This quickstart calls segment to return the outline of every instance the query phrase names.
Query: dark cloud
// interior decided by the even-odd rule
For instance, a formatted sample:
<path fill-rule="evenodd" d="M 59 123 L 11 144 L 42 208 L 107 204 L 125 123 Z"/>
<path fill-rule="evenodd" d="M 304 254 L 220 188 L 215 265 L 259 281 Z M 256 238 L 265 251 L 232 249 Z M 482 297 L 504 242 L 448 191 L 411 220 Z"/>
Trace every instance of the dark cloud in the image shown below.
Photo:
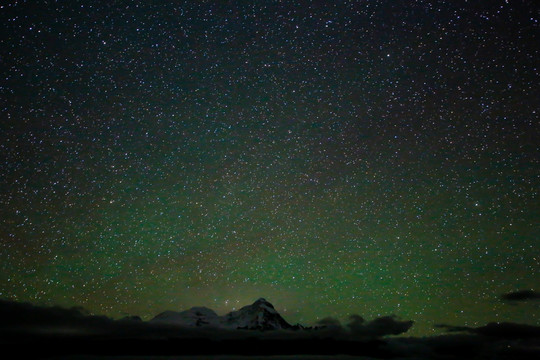
<path fill-rule="evenodd" d="M 501 299 L 505 301 L 521 301 L 540 300 L 540 292 L 533 290 L 521 290 L 517 291 L 511 292 L 501 295 Z"/>
<path fill-rule="evenodd" d="M 342 328 L 342 326 L 339 320 L 335 318 L 329 317 L 325 317 L 317 322 L 316 325 L 321 327 L 332 328 Z"/>
<path fill-rule="evenodd" d="M 18 336 L 22 337 L 39 335 L 56 336 L 76 336 L 95 335 L 145 337 L 150 334 L 154 336 L 182 336 L 189 333 L 186 329 L 166 324 L 158 325 L 143 322 L 138 316 L 127 317 L 116 321 L 108 317 L 91 315 L 85 310 L 79 307 L 63 308 L 58 306 L 46 307 L 37 306 L 27 303 L 0 300 L 0 335 Z"/>
<path fill-rule="evenodd" d="M 442 324 L 435 325 L 436 328 L 441 328 L 451 332 L 467 332 L 492 337 L 512 339 L 518 338 L 522 339 L 540 337 L 540 326 L 513 323 L 509 322 L 492 322 L 484 326 L 478 327 L 457 326 Z"/>
<path fill-rule="evenodd" d="M 387 335 L 398 335 L 407 332 L 413 325 L 414 321 L 401 321 L 394 315 L 386 316 L 377 318 L 371 321 L 367 322 L 359 315 L 350 315 L 351 322 L 347 326 L 354 335 L 365 337 L 381 337 Z"/>
<path fill-rule="evenodd" d="M 91 316 L 81 307 L 66 308 L 56 306 L 50 307 L 43 307 L 35 306 L 31 304 L 0 300 L 0 330 L 35 332 L 47 331 L 50 332 L 58 331 L 63 333 L 71 331 L 76 332 L 92 332 L 100 328 L 105 328 L 109 326 L 113 323 L 112 319 L 102 316 Z"/>
<path fill-rule="evenodd" d="M 394 315 L 380 317 L 370 321 L 366 321 L 362 316 L 355 314 L 349 316 L 349 323 L 343 327 L 339 320 L 331 317 L 327 317 L 317 322 L 316 326 L 323 328 L 326 332 L 338 337 L 357 338 L 379 338 L 388 335 L 398 335 L 407 332 L 412 326 L 414 322 L 412 321 L 401 321 Z"/>
<path fill-rule="evenodd" d="M 540 326 L 529 325 L 525 324 L 520 324 L 507 322 L 497 323 L 493 322 L 481 327 L 474 328 L 472 332 L 483 335 L 496 337 L 513 339 L 514 338 L 529 338 L 540 337 Z"/>
<path fill-rule="evenodd" d="M 466 326 L 457 326 L 445 324 L 436 324 L 435 323 L 434 328 L 443 329 L 448 332 L 470 332 L 473 328 Z"/>

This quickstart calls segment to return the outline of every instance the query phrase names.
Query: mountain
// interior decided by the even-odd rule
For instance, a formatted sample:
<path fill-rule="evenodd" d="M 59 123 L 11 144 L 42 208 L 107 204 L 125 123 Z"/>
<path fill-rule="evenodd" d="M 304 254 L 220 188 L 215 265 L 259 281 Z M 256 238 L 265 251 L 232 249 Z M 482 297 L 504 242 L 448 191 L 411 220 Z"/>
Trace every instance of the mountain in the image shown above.
<path fill-rule="evenodd" d="M 165 323 L 191 327 L 210 326 L 219 327 L 220 323 L 220 317 L 211 309 L 204 307 L 194 307 L 188 310 L 180 312 L 170 311 L 166 311 L 158 315 L 149 321 L 153 323 Z"/>
<path fill-rule="evenodd" d="M 251 305 L 246 306 L 237 311 L 230 312 L 221 318 L 223 327 L 230 328 L 252 329 L 265 330 L 290 329 L 292 326 L 286 322 L 270 303 L 263 298 L 260 298 Z"/>
<path fill-rule="evenodd" d="M 141 317 L 137 316 L 126 316 L 122 318 L 117 321 L 128 322 L 142 322 L 142 321 Z"/>
<path fill-rule="evenodd" d="M 267 330 L 292 329 L 293 327 L 283 319 L 279 313 L 275 309 L 273 305 L 263 298 L 260 298 L 252 304 L 245 306 L 238 310 L 229 313 L 223 316 L 219 316 L 211 309 L 204 307 L 194 307 L 188 310 L 182 312 L 166 311 L 153 318 L 150 322 L 157 323 L 165 323 L 191 327 L 201 327 L 206 326 L 229 329 L 250 329 Z"/>

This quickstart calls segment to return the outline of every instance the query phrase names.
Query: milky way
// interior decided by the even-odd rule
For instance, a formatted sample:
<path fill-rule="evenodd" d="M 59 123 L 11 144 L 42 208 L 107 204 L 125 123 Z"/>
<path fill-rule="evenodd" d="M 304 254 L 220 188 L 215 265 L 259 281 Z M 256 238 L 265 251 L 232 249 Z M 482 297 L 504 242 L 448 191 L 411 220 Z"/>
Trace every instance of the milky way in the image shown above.
<path fill-rule="evenodd" d="M 166 309 L 179 310 L 202 304 L 222 314 L 266 296 L 289 322 L 311 324 L 328 315 L 344 320 L 352 313 L 368 318 L 391 314 L 416 321 L 411 333 L 430 334 L 434 322 L 478 326 L 494 320 L 538 324 L 538 304 L 509 305 L 498 298 L 503 293 L 540 285 L 539 214 L 539 14 L 532 1 L 188 1 L 184 2 L 142 1 L 8 1 L 0 6 L 0 119 L 0 297 L 46 305 L 83 306 L 91 312 L 116 317 L 135 313 L 146 319 Z"/>

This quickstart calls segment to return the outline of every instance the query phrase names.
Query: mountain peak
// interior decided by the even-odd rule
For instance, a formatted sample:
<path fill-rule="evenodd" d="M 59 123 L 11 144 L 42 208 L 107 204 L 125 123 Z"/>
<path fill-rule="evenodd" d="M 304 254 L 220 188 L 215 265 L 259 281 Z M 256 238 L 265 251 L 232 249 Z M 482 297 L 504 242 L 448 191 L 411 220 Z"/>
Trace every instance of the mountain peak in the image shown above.
<path fill-rule="evenodd" d="M 205 307 L 193 307 L 187 310 L 181 312 L 171 311 L 166 311 L 158 315 L 149 321 L 154 322 L 169 323 L 192 327 L 194 326 L 198 327 L 204 325 L 216 326 L 219 322 L 219 316 L 212 310 Z"/>
<path fill-rule="evenodd" d="M 197 307 L 193 307 L 186 311 L 184 311 L 185 314 L 189 313 L 193 314 L 197 316 L 202 316 L 215 317 L 219 316 L 211 309 L 203 306 L 195 306 Z"/>
<path fill-rule="evenodd" d="M 231 329 L 255 329 L 264 330 L 289 329 L 293 327 L 286 322 L 276 310 L 273 305 L 264 298 L 259 298 L 253 304 L 245 306 L 238 310 L 229 313 L 223 316 L 219 316 L 211 309 L 204 307 L 195 307 L 181 312 L 167 311 L 160 314 L 151 320 L 151 322 L 171 323 L 184 326 L 193 327 L 207 326 Z"/>
<path fill-rule="evenodd" d="M 255 304 L 267 304 L 271 305 L 266 299 L 261 297 L 262 298 L 257 299 L 254 303 Z"/>
<path fill-rule="evenodd" d="M 263 298 L 259 298 L 259 299 L 255 301 L 252 305 L 247 307 L 249 307 L 259 309 L 270 313 L 277 314 L 277 312 L 272 304 L 265 299 Z"/>
<path fill-rule="evenodd" d="M 287 329 L 291 328 L 291 325 L 287 323 L 275 309 L 272 304 L 263 298 L 258 298 L 253 304 L 245 306 L 239 310 L 232 312 L 224 316 L 224 324 L 229 327 L 245 329 L 273 330 L 278 329 Z"/>

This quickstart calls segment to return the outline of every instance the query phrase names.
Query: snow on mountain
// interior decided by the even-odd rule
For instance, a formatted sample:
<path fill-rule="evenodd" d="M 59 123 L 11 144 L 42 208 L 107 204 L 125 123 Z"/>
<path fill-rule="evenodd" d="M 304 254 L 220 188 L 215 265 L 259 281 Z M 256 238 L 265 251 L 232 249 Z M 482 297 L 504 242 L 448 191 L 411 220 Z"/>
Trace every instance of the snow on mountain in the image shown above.
<path fill-rule="evenodd" d="M 267 330 L 288 329 L 293 327 L 285 321 L 275 309 L 272 304 L 262 298 L 260 298 L 251 305 L 246 306 L 237 311 L 229 313 L 222 317 L 222 326 L 228 328 L 254 329 Z"/>
<path fill-rule="evenodd" d="M 220 317 L 211 309 L 204 307 L 194 307 L 188 310 L 180 312 L 170 311 L 166 311 L 157 315 L 157 316 L 150 320 L 150 322 L 157 323 L 163 323 L 172 324 L 190 327 L 209 326 L 219 327 Z"/>
<path fill-rule="evenodd" d="M 208 326 L 229 329 L 251 329 L 266 330 L 289 329 L 294 328 L 290 324 L 286 322 L 270 303 L 263 298 L 260 298 L 252 304 L 245 306 L 238 310 L 229 313 L 223 316 L 219 316 L 211 309 L 204 307 L 195 307 L 182 312 L 166 311 L 156 316 L 150 321 L 156 323 L 165 323 L 191 327 L 199 327 Z"/>

